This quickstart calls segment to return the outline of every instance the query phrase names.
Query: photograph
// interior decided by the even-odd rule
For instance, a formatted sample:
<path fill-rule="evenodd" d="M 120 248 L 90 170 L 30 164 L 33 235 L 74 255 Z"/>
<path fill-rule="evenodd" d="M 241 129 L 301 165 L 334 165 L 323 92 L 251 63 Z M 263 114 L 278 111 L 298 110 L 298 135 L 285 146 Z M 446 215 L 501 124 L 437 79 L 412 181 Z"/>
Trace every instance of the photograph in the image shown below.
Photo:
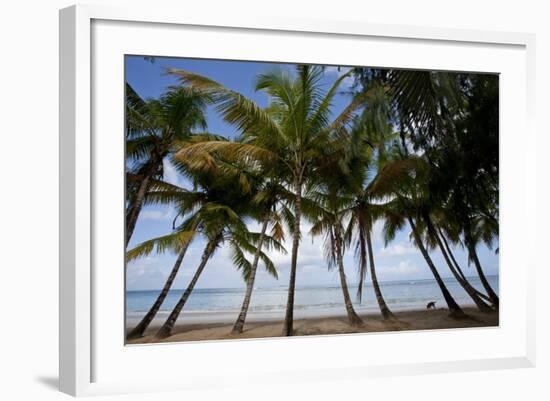
<path fill-rule="evenodd" d="M 124 133 L 125 149 L 125 266 L 112 266 L 125 270 L 125 317 L 125 345 L 252 339 L 297 336 L 351 335 L 414 330 L 453 330 L 499 327 L 499 74 L 458 71 L 420 70 L 373 66 L 328 65 L 244 60 L 205 59 L 126 54 L 124 60 Z"/>

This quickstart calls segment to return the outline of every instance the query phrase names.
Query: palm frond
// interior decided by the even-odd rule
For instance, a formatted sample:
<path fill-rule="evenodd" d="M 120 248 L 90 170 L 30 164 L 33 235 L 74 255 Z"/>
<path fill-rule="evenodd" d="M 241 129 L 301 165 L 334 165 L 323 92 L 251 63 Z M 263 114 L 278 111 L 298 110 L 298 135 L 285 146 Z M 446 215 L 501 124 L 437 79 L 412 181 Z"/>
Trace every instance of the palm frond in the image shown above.
<path fill-rule="evenodd" d="M 224 117 L 226 121 L 237 126 L 242 132 L 253 131 L 261 131 L 276 135 L 280 135 L 280 131 L 278 126 L 273 120 L 268 113 L 251 100 L 240 94 L 227 88 L 215 81 L 195 73 L 176 69 L 168 69 L 167 73 L 178 77 L 181 83 L 187 85 L 204 92 L 211 96 L 213 100 L 217 105 L 217 109 Z"/>
<path fill-rule="evenodd" d="M 245 282 L 249 279 L 252 266 L 251 262 L 247 259 L 243 251 L 237 242 L 232 241 L 230 245 L 233 265 L 235 266 L 238 271 L 240 271 Z"/>
<path fill-rule="evenodd" d="M 185 246 L 188 245 L 195 235 L 195 231 L 180 231 L 142 242 L 126 253 L 126 260 L 129 261 L 151 254 L 153 251 L 158 254 L 162 254 L 167 251 L 178 252 Z"/>
<path fill-rule="evenodd" d="M 250 144 L 236 142 L 218 141 L 208 141 L 195 143 L 184 147 L 177 152 L 174 157 L 177 160 L 184 163 L 191 164 L 196 161 L 199 163 L 204 163 L 204 160 L 208 160 L 210 165 L 215 162 L 211 154 L 216 153 L 223 157 L 227 157 L 231 159 L 252 160 L 260 162 L 267 163 L 275 161 L 278 156 L 273 152 L 264 148 Z"/>

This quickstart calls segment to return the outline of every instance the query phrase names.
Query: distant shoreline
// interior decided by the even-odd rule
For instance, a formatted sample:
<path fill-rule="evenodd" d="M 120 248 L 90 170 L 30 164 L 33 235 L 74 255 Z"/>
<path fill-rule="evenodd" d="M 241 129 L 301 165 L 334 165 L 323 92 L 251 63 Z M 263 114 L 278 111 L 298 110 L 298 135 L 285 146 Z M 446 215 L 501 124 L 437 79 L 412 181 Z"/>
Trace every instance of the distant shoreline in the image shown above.
<path fill-rule="evenodd" d="M 447 329 L 481 327 L 495 327 L 499 325 L 499 313 L 482 313 L 474 308 L 463 308 L 470 318 L 458 320 L 450 318 L 446 309 L 430 310 L 416 310 L 395 312 L 398 322 L 384 322 L 379 314 L 360 314 L 366 324 L 362 327 L 357 328 L 349 325 L 344 314 L 326 316 L 316 316 L 294 319 L 295 335 L 320 335 L 400 331 L 411 330 Z M 153 322 L 146 332 L 144 337 L 136 340 L 129 341 L 128 344 L 142 344 L 160 342 L 210 341 L 215 340 L 257 338 L 280 337 L 283 323 L 283 319 L 249 319 L 242 334 L 238 335 L 231 335 L 232 322 L 202 323 L 198 320 L 182 314 L 182 318 L 176 323 L 172 336 L 160 341 L 152 338 L 161 323 L 158 319 Z M 128 330 L 136 322 L 127 321 Z M 237 318 L 232 313 L 233 319 Z"/>
<path fill-rule="evenodd" d="M 380 285 L 386 285 L 410 282 L 435 281 L 433 278 L 421 278 L 417 279 L 393 280 L 378 281 Z M 245 286 L 244 283 L 242 287 L 196 287 L 194 291 L 206 291 L 229 290 L 245 290 Z M 327 288 L 340 288 L 339 284 L 335 284 L 328 286 L 323 285 L 297 286 L 296 289 Z M 126 289 L 126 293 L 147 292 L 155 292 L 160 293 L 162 288 L 157 289 Z M 278 290 L 287 288 L 287 284 L 283 284 L 276 286 L 258 287 L 264 290 Z M 457 282 L 455 278 L 451 276 L 441 278 L 445 281 Z M 478 280 L 479 276 L 474 275 L 470 276 L 466 276 L 466 279 L 471 280 Z M 498 278 L 500 274 L 487 274 L 486 278 Z M 357 288 L 357 283 L 349 283 L 348 287 L 351 289 Z M 172 291 L 185 291 L 185 288 L 172 288 Z M 366 287 L 372 287 L 372 283 L 367 282 L 363 285 Z"/>

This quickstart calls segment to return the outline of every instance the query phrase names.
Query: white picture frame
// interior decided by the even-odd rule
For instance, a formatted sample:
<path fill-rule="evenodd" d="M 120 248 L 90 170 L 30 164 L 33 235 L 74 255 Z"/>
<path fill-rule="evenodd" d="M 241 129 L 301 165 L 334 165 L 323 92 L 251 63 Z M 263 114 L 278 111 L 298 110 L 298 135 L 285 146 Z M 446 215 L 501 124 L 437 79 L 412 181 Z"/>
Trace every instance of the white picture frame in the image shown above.
<path fill-rule="evenodd" d="M 112 253 L 102 250 L 97 235 L 108 215 L 116 217 L 117 209 L 105 211 L 99 196 L 106 188 L 99 177 L 109 172 L 98 168 L 98 155 L 116 162 L 120 143 L 97 141 L 93 133 L 101 123 L 93 119 L 105 115 L 96 99 L 105 95 L 103 90 L 123 75 L 122 69 L 103 81 L 105 67 L 120 65 L 125 42 L 131 41 L 123 32 L 136 33 L 149 29 L 150 36 L 160 38 L 179 30 L 192 30 L 197 37 L 204 36 L 205 43 L 214 43 L 206 37 L 212 33 L 236 36 L 244 41 L 260 34 L 275 43 L 283 38 L 312 41 L 337 39 L 344 44 L 353 41 L 384 41 L 385 45 L 404 43 L 413 46 L 426 46 L 428 56 L 435 45 L 441 52 L 441 63 L 436 65 L 430 57 L 414 65 L 418 68 L 465 69 L 474 68 L 449 62 L 445 47 L 453 46 L 452 52 L 477 51 L 482 59 L 487 49 L 494 49 L 496 57 L 478 71 L 499 72 L 506 71 L 501 93 L 503 109 L 519 105 L 521 110 L 500 128 L 506 133 L 510 126 L 524 133 L 526 142 L 534 143 L 534 35 L 520 33 L 490 32 L 390 25 L 375 25 L 363 22 L 308 20 L 252 15 L 194 15 L 175 10 L 146 7 L 116 8 L 103 5 L 78 5 L 60 11 L 60 390 L 74 396 L 149 391 L 199 389 L 245 385 L 236 378 L 243 374 L 252 374 L 255 384 L 268 386 L 276 375 L 280 382 L 350 379 L 360 380 L 368 377 L 535 366 L 534 285 L 535 258 L 529 242 L 517 232 L 533 227 L 536 214 L 534 202 L 526 195 L 535 193 L 535 179 L 526 173 L 535 169 L 535 151 L 527 146 L 519 150 L 519 166 L 512 167 L 507 152 L 505 136 L 501 147 L 503 220 L 501 224 L 501 261 L 506 262 L 523 255 L 524 271 L 503 270 L 501 327 L 494 329 L 412 333 L 318 337 L 148 346 L 125 348 L 116 318 L 121 302 L 120 276 L 107 277 L 93 269 Z M 339 359 L 337 351 L 344 343 L 376 343 L 375 348 L 389 343 L 397 351 L 407 348 L 407 340 L 421 344 L 436 343 L 441 336 L 458 344 L 456 352 L 421 359 L 413 353 L 405 357 L 387 358 L 371 353 L 371 361 Z M 176 375 L 152 376 L 149 380 L 120 373 L 124 364 L 130 366 L 141 360 L 147 365 L 166 358 L 181 358 L 182 354 L 198 365 L 182 379 Z M 248 363 L 258 362 L 253 373 L 241 366 L 229 366 L 223 361 L 241 355 Z M 287 369 L 276 357 L 286 351 L 301 357 L 292 369 Z M 104 102 L 113 110 L 111 127 L 121 126 L 123 116 L 117 114 L 119 98 Z M 468 351 L 458 343 L 491 342 L 495 346 L 486 352 L 476 349 Z M 219 58 L 246 58 L 246 47 L 237 45 Z M 210 360 L 217 355 L 223 359 L 216 368 L 202 367 L 198 360 L 203 355 Z M 95 295 L 98 290 L 105 299 L 114 299 L 113 315 L 104 314 L 105 306 Z M 164 43 L 155 55 L 177 56 L 174 44 Z M 255 52 L 253 59 L 280 61 L 280 57 Z M 321 362 L 314 357 L 321 348 L 327 353 Z M 117 243 L 118 230 L 113 230 L 112 236 L 104 240 Z M 404 66 L 398 61 L 385 61 L 383 66 Z M 103 50 L 115 52 L 113 60 L 102 54 Z M 515 88 L 518 99 L 510 100 L 511 88 Z M 392 60 L 406 57 L 406 52 L 396 53 Z M 115 178 L 108 185 L 116 189 L 120 182 Z M 513 192 L 510 187 L 521 183 L 522 190 Z M 289 61 L 297 61 L 288 46 Z M 265 357 L 274 358 L 268 368 Z M 341 64 L 347 64 L 353 60 L 341 60 Z M 259 355 L 264 358 L 263 366 L 258 359 Z M 109 47 L 103 38 L 109 36 Z M 405 341 L 394 339 L 404 335 Z"/>

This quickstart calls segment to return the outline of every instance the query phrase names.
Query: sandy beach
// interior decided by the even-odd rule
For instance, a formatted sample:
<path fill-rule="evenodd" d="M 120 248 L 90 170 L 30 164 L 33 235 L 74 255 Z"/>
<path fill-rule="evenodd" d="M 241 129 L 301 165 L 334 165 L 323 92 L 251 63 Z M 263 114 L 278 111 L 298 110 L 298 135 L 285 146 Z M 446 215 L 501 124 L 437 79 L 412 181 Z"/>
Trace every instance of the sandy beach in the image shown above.
<path fill-rule="evenodd" d="M 314 317 L 294 320 L 295 335 L 301 336 L 312 335 L 341 334 L 415 330 L 465 328 L 499 326 L 499 313 L 484 314 L 473 308 L 463 308 L 470 318 L 463 320 L 452 319 L 448 315 L 448 311 L 444 309 L 406 311 L 394 313 L 399 321 L 385 323 L 379 315 L 362 315 L 365 325 L 361 327 L 350 327 L 344 315 L 338 316 Z M 163 340 L 154 339 L 153 335 L 158 328 L 158 322 L 153 323 L 142 338 L 129 341 L 128 344 L 138 344 L 158 342 L 208 341 L 215 340 L 276 337 L 280 336 L 283 324 L 282 320 L 270 320 L 254 319 L 245 325 L 245 329 L 241 335 L 231 335 L 232 323 L 201 323 L 196 320 L 189 322 L 180 322 L 176 325 L 173 335 Z"/>

